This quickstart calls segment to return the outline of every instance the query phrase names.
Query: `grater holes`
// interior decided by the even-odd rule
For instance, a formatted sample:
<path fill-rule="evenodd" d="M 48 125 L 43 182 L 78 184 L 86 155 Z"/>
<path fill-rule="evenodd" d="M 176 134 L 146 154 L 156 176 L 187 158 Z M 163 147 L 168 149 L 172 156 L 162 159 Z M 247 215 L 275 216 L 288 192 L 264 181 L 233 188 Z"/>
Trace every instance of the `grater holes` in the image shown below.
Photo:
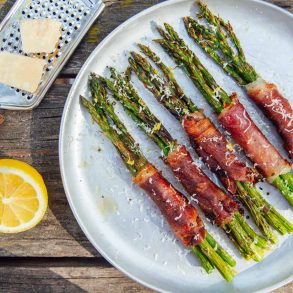
<path fill-rule="evenodd" d="M 76 1 L 60 0 L 31 0 L 27 6 L 20 12 L 20 19 L 26 19 L 49 18 L 58 19 L 62 25 L 62 34 L 54 52 L 50 54 L 24 54 L 21 47 L 21 41 L 19 25 L 19 19 L 11 26 L 8 35 L 3 35 L 2 44 L 1 42 L 0 50 L 4 52 L 4 50 L 17 52 L 22 55 L 35 57 L 46 61 L 46 65 L 44 69 L 44 73 L 40 85 L 40 89 L 46 83 L 46 79 L 50 76 L 50 72 L 55 69 L 55 64 L 62 59 L 63 50 L 67 50 L 68 45 L 75 37 L 78 31 L 83 24 L 85 16 L 91 13 L 88 7 L 79 1 L 71 3 Z M 34 99 L 38 96 L 18 89 L 14 88 L 12 89 L 21 97 L 28 100 Z"/>

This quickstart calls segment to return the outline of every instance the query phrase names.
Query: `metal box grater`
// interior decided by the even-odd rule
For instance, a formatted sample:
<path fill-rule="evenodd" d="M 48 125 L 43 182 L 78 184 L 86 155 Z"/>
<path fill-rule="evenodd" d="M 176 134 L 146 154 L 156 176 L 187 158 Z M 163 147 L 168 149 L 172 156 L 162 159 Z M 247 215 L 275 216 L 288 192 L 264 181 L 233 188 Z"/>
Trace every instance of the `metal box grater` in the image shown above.
<path fill-rule="evenodd" d="M 37 107 L 45 95 L 48 89 L 87 31 L 95 20 L 104 9 L 103 1 L 99 0 L 18 0 L 14 5 L 0 25 L 0 50 L 24 55 L 36 58 L 42 58 L 47 61 L 42 78 L 42 80 L 36 92 L 32 94 L 26 92 L 0 83 L 0 108 L 15 110 L 29 110 Z M 49 18 L 56 19 L 61 22 L 62 30 L 62 35 L 55 51 L 49 54 L 23 54 L 22 49 L 20 30 L 20 19 L 37 19 L 39 18 Z"/>

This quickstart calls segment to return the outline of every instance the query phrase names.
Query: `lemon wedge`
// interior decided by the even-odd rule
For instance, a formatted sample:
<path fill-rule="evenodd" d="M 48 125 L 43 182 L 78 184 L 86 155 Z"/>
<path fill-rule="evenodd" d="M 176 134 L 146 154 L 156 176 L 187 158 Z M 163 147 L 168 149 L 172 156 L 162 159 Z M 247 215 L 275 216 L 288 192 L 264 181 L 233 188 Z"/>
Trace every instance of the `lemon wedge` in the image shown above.
<path fill-rule="evenodd" d="M 38 172 L 38 171 L 31 166 L 21 161 L 9 159 L 0 159 L 0 233 L 16 233 L 25 231 L 37 225 L 43 217 L 46 211 L 48 203 L 48 199 L 47 190 L 42 177 Z"/>

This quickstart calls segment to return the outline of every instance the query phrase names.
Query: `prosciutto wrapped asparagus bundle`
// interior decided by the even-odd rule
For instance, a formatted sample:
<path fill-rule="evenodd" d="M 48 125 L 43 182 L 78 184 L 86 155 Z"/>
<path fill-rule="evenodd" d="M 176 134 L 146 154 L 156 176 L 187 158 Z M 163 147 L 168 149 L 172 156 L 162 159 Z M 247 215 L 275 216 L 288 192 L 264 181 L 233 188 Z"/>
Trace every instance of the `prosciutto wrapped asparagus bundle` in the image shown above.
<path fill-rule="evenodd" d="M 293 175 L 290 173 L 292 165 L 286 160 L 285 160 L 275 148 L 266 138 L 255 124 L 240 102 L 235 94 L 230 96 L 219 86 L 211 75 L 196 56 L 189 48 L 170 25 L 165 24 L 165 30 L 159 28 L 159 31 L 164 39 L 156 40 L 175 61 L 187 74 L 201 93 L 217 114 L 220 122 L 232 136 L 235 141 L 240 145 L 257 168 L 267 180 L 270 183 L 274 184 L 282 193 L 289 203 L 293 206 L 293 185 L 292 187 Z"/>
<path fill-rule="evenodd" d="M 129 115 L 146 134 L 160 147 L 165 161 L 171 168 L 177 178 L 182 184 L 191 197 L 196 201 L 206 216 L 212 223 L 220 226 L 226 233 L 246 259 L 252 258 L 257 261 L 261 260 L 261 250 L 256 247 L 265 248 L 267 243 L 263 238 L 256 234 L 250 226 L 246 222 L 238 211 L 238 204 L 229 197 L 206 176 L 195 163 L 184 146 L 178 144 L 158 119 L 154 116 L 134 89 L 131 83 L 113 69 L 112 70 L 112 76 L 114 79 L 114 83 L 108 79 L 101 77 L 98 80 L 107 86 L 116 99 L 120 101 Z M 93 76 L 91 82 L 91 87 L 94 88 L 97 82 Z"/>
<path fill-rule="evenodd" d="M 172 231 L 185 247 L 190 248 L 199 259 L 206 271 L 210 273 L 215 266 L 227 281 L 231 281 L 235 273 L 230 266 L 234 266 L 235 262 L 231 257 L 213 238 L 206 230 L 202 221 L 196 210 L 186 199 L 183 195 L 172 186 L 152 164 L 150 164 L 141 152 L 138 146 L 123 124 L 115 113 L 112 104 L 107 100 L 105 88 L 96 85 L 93 100 L 93 104 L 81 96 L 81 101 L 91 115 L 94 121 L 98 123 L 103 132 L 110 140 L 116 148 L 133 177 L 133 182 L 143 189 L 155 203 L 168 223 Z"/>
<path fill-rule="evenodd" d="M 283 139 L 285 148 L 286 148 L 291 158 L 293 157 L 293 112 L 292 107 L 287 99 L 282 96 L 275 84 L 268 83 L 259 76 L 251 65 L 247 62 L 239 40 L 235 34 L 232 27 L 229 22 L 226 22 L 218 16 L 214 15 L 203 2 L 199 1 L 199 6 L 201 10 L 198 18 L 205 19 L 208 25 L 201 24 L 196 20 L 190 17 L 185 17 L 184 21 L 189 34 L 215 62 L 219 64 L 226 72 L 234 78 L 236 82 L 246 90 L 248 95 L 260 108 L 269 119 L 274 123 Z"/>
<path fill-rule="evenodd" d="M 221 134 L 212 123 L 211 121 L 204 117 L 202 110 L 198 109 L 190 99 L 185 94 L 176 81 L 171 71 L 149 47 L 143 45 L 139 45 L 142 51 L 154 62 L 164 75 L 159 75 L 157 70 L 142 56 L 134 52 L 131 53 L 132 58 L 129 58 L 130 68 L 144 84 L 146 88 L 152 92 L 157 100 L 161 103 L 176 117 L 182 122 L 187 133 L 195 145 L 195 149 L 198 154 L 209 167 L 213 171 L 219 172 L 221 168 L 217 162 L 219 154 L 228 161 L 230 158 L 224 154 L 229 151 L 234 155 L 235 160 L 237 160 L 235 155 L 228 146 L 232 146 Z M 253 217 L 255 222 L 265 236 L 272 242 L 276 242 L 275 236 L 269 226 L 270 225 L 282 234 L 293 232 L 293 225 L 283 217 L 267 202 L 264 199 L 251 182 L 243 182 L 237 179 L 233 182 L 237 188 L 238 193 L 241 200 L 246 206 Z M 238 166 L 243 166 L 244 170 L 250 170 L 245 164 L 239 161 Z M 123 82 L 121 87 L 128 88 Z M 253 171 L 247 171 L 249 175 Z M 122 83 L 116 81 L 118 85 Z M 219 174 L 225 174 L 223 169 L 223 172 Z M 229 162 L 226 166 L 229 167 Z"/>

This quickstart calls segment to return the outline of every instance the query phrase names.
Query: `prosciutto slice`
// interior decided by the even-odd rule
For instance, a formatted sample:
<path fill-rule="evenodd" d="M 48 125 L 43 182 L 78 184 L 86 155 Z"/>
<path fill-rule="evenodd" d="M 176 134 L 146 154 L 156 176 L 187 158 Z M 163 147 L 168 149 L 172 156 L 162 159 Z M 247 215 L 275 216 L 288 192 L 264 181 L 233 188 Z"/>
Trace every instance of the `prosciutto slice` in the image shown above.
<path fill-rule="evenodd" d="M 246 86 L 247 92 L 250 98 L 261 108 L 264 113 L 276 126 L 278 130 L 284 141 L 284 146 L 287 150 L 291 159 L 293 156 L 293 112 L 292 107 L 287 99 L 282 96 L 278 90 L 277 86 L 274 84 L 266 83 L 262 78 L 258 78 L 256 81 Z"/>
<path fill-rule="evenodd" d="M 235 181 L 227 175 L 225 171 L 220 167 L 216 160 L 204 151 L 202 147 L 198 147 L 194 145 L 195 150 L 198 155 L 212 172 L 215 173 L 224 186 L 230 193 L 235 195 L 237 192 L 237 187 Z"/>
<path fill-rule="evenodd" d="M 273 182 L 276 177 L 282 174 L 290 172 L 291 166 L 279 153 L 271 143 L 266 138 L 252 120 L 241 103 L 239 102 L 236 94 L 233 94 L 232 99 L 233 99 L 233 103 L 226 107 L 219 116 L 219 120 L 221 123 L 239 145 L 243 148 L 247 155 L 269 182 Z"/>
<path fill-rule="evenodd" d="M 188 203 L 186 198 L 169 183 L 153 165 L 147 164 L 133 179 L 134 183 L 140 186 L 151 198 L 156 204 L 173 231 L 185 246 L 190 247 L 200 244 L 204 239 L 206 235 L 206 231 L 203 223 L 196 210 L 192 205 Z"/>
<path fill-rule="evenodd" d="M 213 165 L 229 178 L 226 180 L 230 180 L 246 182 L 255 182 L 256 173 L 237 158 L 235 152 L 223 135 L 218 131 L 213 123 L 209 119 L 205 117 L 201 110 L 199 111 L 185 116 L 182 123 L 185 130 L 194 146 L 195 150 L 204 153 L 203 159 L 208 165 L 211 158 Z"/>
<path fill-rule="evenodd" d="M 207 218 L 211 220 L 212 223 L 220 226 L 224 225 L 230 221 L 233 214 L 238 210 L 239 206 L 207 177 L 199 168 L 195 163 L 184 146 L 178 146 L 170 153 L 166 159 L 167 162 L 172 169 L 175 175 L 189 194 L 196 200 L 198 204 L 205 214 Z"/>

